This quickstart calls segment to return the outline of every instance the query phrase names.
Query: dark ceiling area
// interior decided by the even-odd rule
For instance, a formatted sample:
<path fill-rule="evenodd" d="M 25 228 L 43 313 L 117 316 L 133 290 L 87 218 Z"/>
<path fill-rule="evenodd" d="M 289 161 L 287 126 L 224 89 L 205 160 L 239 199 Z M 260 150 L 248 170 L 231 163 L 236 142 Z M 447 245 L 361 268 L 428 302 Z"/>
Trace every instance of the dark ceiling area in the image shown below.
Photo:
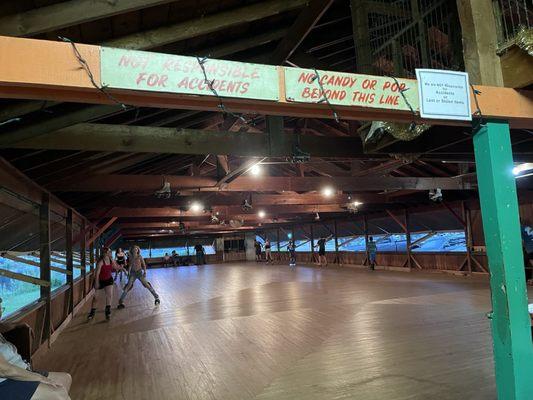
<path fill-rule="evenodd" d="M 357 200 L 357 212 L 382 212 L 386 209 L 432 205 L 428 192 L 441 187 L 446 201 L 476 199 L 475 166 L 470 127 L 431 126 L 416 137 L 403 138 L 404 127 L 377 128 L 377 123 L 314 118 L 274 117 L 246 113 L 241 119 L 224 113 L 139 107 L 124 109 L 120 107 L 43 101 L 0 100 L 0 135 L 7 134 L 58 137 L 75 132 L 89 132 L 105 139 L 91 147 L 59 140 L 49 145 L 14 145 L 0 150 L 0 155 L 26 175 L 92 220 L 116 216 L 119 223 L 163 227 L 179 221 L 195 234 L 217 231 L 217 223 L 228 222 L 219 231 L 228 231 L 229 221 L 240 221 L 239 227 L 252 229 L 258 225 L 310 221 L 317 212 L 333 217 L 345 215 Z M 368 1 L 368 36 L 365 41 L 356 34 L 358 10 L 352 8 L 348 0 L 323 1 L 281 0 L 258 1 L 222 0 L 148 1 L 123 12 L 105 12 L 107 6 L 88 16 L 72 14 L 67 1 L 41 0 L 3 0 L 0 5 L 0 34 L 50 40 L 66 37 L 75 42 L 183 55 L 204 56 L 231 60 L 356 73 L 368 73 L 412 78 L 417 67 L 462 69 L 462 50 L 455 2 L 424 0 L 420 10 L 413 9 L 410 1 Z M 162 142 L 158 151 L 139 148 L 127 153 L 107 143 L 104 136 L 120 129 L 127 132 L 136 126 L 157 134 L 184 130 L 198 137 L 206 132 L 233 132 L 235 137 L 220 151 L 215 143 L 201 142 L 182 151 Z M 275 123 L 283 134 L 294 134 L 308 140 L 313 151 L 307 152 L 295 147 L 289 156 L 247 155 L 241 146 L 249 137 L 270 131 Z M 526 162 L 533 158 L 533 131 L 513 130 L 512 137 L 515 161 Z M 355 57 L 366 47 L 371 61 Z M 261 174 L 252 176 L 253 165 L 260 165 Z M 266 210 L 267 218 L 257 217 L 258 208 Z M 201 205 L 201 212 L 190 210 L 195 202 Z M 135 235 L 143 229 L 131 228 L 127 234 Z M 254 205 L 250 210 L 242 206 L 244 200 Z M 168 183 L 170 191 L 157 194 Z M 140 39 L 151 42 L 139 48 Z M 325 196 L 324 188 L 330 188 L 334 192 Z M 519 184 L 527 189 L 527 178 Z"/>

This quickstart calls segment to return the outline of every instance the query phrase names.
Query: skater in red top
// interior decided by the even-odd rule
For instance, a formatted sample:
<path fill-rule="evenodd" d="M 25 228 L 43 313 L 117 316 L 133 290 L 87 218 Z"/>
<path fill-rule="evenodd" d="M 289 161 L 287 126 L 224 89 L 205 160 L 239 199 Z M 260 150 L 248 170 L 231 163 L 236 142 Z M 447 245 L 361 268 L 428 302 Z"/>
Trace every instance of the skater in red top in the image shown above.
<path fill-rule="evenodd" d="M 113 258 L 111 250 L 105 246 L 102 250 L 102 255 L 97 263 L 94 283 L 96 291 L 103 289 L 105 293 L 106 304 L 105 309 L 105 314 L 106 320 L 110 320 L 111 310 L 111 306 L 113 291 L 113 284 L 114 282 L 112 274 L 113 270 L 121 270 L 124 268 L 117 265 Z M 91 310 L 88 316 L 88 320 L 93 319 L 96 311 L 97 297 L 98 292 L 96 292 L 93 297 Z"/>

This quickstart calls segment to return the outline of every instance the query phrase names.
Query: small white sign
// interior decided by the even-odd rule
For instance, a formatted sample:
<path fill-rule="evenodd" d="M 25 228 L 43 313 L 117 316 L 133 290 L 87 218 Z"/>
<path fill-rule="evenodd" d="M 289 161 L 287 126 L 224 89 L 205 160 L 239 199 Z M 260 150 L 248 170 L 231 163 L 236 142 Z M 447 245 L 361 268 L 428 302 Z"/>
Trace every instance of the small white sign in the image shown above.
<path fill-rule="evenodd" d="M 420 104 L 420 114 L 422 118 L 434 119 L 461 120 L 472 121 L 470 98 L 470 89 L 468 73 L 451 71 L 427 69 L 417 69 L 416 71 Z"/>

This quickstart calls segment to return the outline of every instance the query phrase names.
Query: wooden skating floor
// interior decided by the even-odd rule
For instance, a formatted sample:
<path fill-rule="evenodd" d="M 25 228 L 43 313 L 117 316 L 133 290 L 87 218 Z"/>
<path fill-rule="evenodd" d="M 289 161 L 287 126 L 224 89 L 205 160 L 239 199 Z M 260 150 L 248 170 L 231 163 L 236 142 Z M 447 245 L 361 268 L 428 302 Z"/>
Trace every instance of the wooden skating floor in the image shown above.
<path fill-rule="evenodd" d="M 419 400 L 496 399 L 489 322 L 484 314 L 490 310 L 490 294 L 487 280 L 437 274 L 365 271 L 348 268 L 332 268 L 272 266 L 250 263 L 237 263 L 222 265 L 148 270 L 148 278 L 159 292 L 162 300 L 160 307 L 154 307 L 152 296 L 137 282 L 126 302 L 126 310 L 113 310 L 112 320 L 106 324 L 101 309 L 93 322 L 85 323 L 85 314 L 77 317 L 36 365 L 39 369 L 69 371 L 73 376 L 72 399 L 174 400 L 179 399 L 304 399 Z"/>

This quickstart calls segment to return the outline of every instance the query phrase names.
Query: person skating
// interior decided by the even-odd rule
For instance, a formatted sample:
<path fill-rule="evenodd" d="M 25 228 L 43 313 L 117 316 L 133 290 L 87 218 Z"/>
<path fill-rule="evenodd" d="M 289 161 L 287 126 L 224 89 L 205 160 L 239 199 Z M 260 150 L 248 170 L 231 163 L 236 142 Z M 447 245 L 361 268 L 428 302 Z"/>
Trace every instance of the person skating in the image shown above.
<path fill-rule="evenodd" d="M 368 256 L 370 268 L 372 270 L 376 269 L 375 268 L 376 258 L 377 248 L 376 241 L 375 243 L 372 236 L 369 238 L 367 250 L 368 252 Z"/>
<path fill-rule="evenodd" d="M 269 239 L 266 239 L 265 244 L 265 258 L 267 263 L 273 263 L 273 260 L 271 252 L 271 243 Z"/>
<path fill-rule="evenodd" d="M 128 293 L 132 288 L 135 282 L 135 280 L 139 279 L 144 287 L 149 290 L 154 297 L 155 301 L 155 305 L 160 305 L 160 300 L 158 295 L 151 284 L 151 283 L 146 280 L 146 264 L 144 259 L 140 253 L 140 248 L 134 245 L 130 251 L 129 268 L 129 274 L 128 281 L 125 287 L 119 300 L 118 309 L 125 308 L 124 301 Z"/>
<path fill-rule="evenodd" d="M 291 267 L 295 267 L 296 265 L 296 261 L 295 248 L 296 250 L 295 244 L 293 240 L 290 240 L 288 244 L 287 248 L 289 252 L 290 260 L 290 262 L 289 266 Z"/>
<path fill-rule="evenodd" d="M 323 265 L 327 267 L 326 248 L 326 243 L 328 239 L 327 239 L 323 237 L 318 240 L 316 247 L 320 248 L 319 249 L 318 256 L 319 254 L 319 265 L 321 266 Z"/>
<path fill-rule="evenodd" d="M 118 276 L 119 278 L 120 276 L 120 282 L 122 282 L 122 278 L 124 273 L 128 274 L 127 273 L 125 269 L 126 261 L 126 255 L 122 249 L 123 248 L 118 248 L 115 254 L 115 258 L 116 264 L 121 268 L 117 270 L 116 269 L 114 281 L 116 281 Z"/>
<path fill-rule="evenodd" d="M 197 266 L 206 264 L 205 263 L 205 254 L 204 247 L 200 244 L 199 243 L 194 246 L 194 247 L 196 254 L 196 264 Z"/>
<path fill-rule="evenodd" d="M 102 250 L 102 254 L 96 265 L 96 270 L 94 284 L 96 291 L 92 299 L 91 309 L 87 318 L 88 320 L 92 320 L 95 316 L 97 303 L 98 291 L 103 290 L 105 294 L 105 316 L 106 320 L 109 320 L 111 315 L 111 306 L 113 294 L 113 285 L 114 281 L 112 275 L 113 270 L 117 271 L 123 269 L 123 267 L 118 266 L 113 259 L 112 252 L 109 248 L 105 247 Z"/>
<path fill-rule="evenodd" d="M 255 248 L 256 262 L 261 262 L 262 247 L 260 242 L 256 240 L 255 241 L 254 246 Z"/>

